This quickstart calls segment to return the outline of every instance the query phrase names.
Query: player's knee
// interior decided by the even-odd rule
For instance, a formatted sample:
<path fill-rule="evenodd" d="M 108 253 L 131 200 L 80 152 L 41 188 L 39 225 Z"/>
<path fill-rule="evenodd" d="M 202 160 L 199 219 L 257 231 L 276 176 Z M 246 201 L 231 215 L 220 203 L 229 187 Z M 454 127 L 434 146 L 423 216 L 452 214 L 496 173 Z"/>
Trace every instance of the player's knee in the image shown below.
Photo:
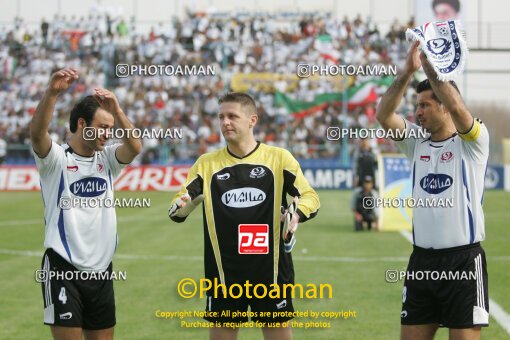
<path fill-rule="evenodd" d="M 438 325 L 429 324 L 431 325 L 401 325 L 401 340 L 433 340 L 435 334 L 438 328 Z"/>
<path fill-rule="evenodd" d="M 51 326 L 51 332 L 54 339 L 55 340 L 82 340 L 82 328 L 80 327 L 71 327 L 55 326 Z"/>
<path fill-rule="evenodd" d="M 209 335 L 210 340 L 235 340 L 237 339 L 238 329 L 223 327 L 214 327 L 209 329 Z"/>
<path fill-rule="evenodd" d="M 291 327 L 287 326 L 289 327 L 285 327 L 271 328 L 265 327 L 262 329 L 264 337 L 264 340 L 292 340 L 292 331 Z"/>

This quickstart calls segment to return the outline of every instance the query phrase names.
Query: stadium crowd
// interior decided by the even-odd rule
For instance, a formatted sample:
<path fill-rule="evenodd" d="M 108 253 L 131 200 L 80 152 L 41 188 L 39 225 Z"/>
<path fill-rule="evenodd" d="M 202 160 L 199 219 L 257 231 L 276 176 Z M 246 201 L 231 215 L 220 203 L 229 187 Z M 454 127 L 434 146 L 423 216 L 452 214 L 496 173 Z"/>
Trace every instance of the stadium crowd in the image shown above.
<path fill-rule="evenodd" d="M 143 139 L 144 151 L 138 162 L 142 164 L 188 162 L 203 153 L 224 144 L 216 118 L 219 96 L 230 89 L 232 76 L 241 73 L 249 74 L 257 72 L 295 74 L 298 62 L 332 63 L 317 46 L 318 37 L 328 37 L 327 51 L 341 64 L 368 65 L 401 65 L 408 47 L 404 33 L 406 28 L 414 25 L 412 18 L 405 26 L 395 21 L 388 32 L 381 32 L 374 23 L 361 17 L 336 19 L 326 14 L 300 15 L 206 15 L 202 13 L 189 14 L 186 19 L 157 24 L 145 33 L 136 27 L 135 20 L 126 20 L 96 13 L 85 17 L 68 17 L 55 15 L 50 21 L 43 20 L 37 29 L 29 29 L 22 19 L 15 19 L 14 27 L 0 26 L 0 139 L 4 139 L 8 145 L 29 144 L 28 125 L 52 72 L 67 65 L 79 69 L 80 79 L 58 102 L 55 117 L 51 124 L 51 138 L 60 143 L 64 143 L 68 134 L 68 115 L 74 102 L 97 87 L 104 86 L 114 91 L 126 113 L 136 127 L 143 129 L 166 128 L 182 128 L 183 139 Z M 297 120 L 282 107 L 274 107 L 274 93 L 276 89 L 294 99 L 311 101 L 316 94 L 336 91 L 331 82 L 325 79 L 314 81 L 302 78 L 294 88 L 282 80 L 270 90 L 252 88 L 248 91 L 257 99 L 259 108 L 259 123 L 255 132 L 257 140 L 291 149 L 297 158 L 339 158 L 339 142 L 327 142 L 326 129 L 330 126 L 343 126 L 340 106 L 331 106 Z M 114 67 L 119 64 L 213 65 L 216 73 L 209 76 L 132 76 L 118 79 Z M 347 116 L 347 127 L 375 127 L 375 102 L 351 110 Z M 27 147 L 10 149 L 10 159 L 19 160 L 30 159 Z M 410 90 L 400 110 L 412 116 L 414 93 Z M 349 141 L 351 146 L 357 141 Z"/>

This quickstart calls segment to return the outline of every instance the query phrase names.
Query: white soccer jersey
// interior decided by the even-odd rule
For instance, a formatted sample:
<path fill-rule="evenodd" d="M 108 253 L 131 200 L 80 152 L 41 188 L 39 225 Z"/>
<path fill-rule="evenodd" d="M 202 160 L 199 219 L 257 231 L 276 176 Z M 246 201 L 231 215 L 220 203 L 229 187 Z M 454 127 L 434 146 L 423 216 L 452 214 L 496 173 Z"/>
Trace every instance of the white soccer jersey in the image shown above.
<path fill-rule="evenodd" d="M 120 144 L 108 146 L 101 152 L 96 152 L 93 157 L 82 157 L 72 152 L 68 145 L 59 145 L 52 141 L 50 152 L 45 158 L 41 159 L 34 153 L 35 160 L 39 171 L 44 205 L 45 226 L 45 237 L 44 246 L 52 249 L 77 268 L 81 270 L 94 271 L 102 271 L 106 270 L 113 257 L 118 242 L 117 233 L 115 208 L 111 207 L 89 206 L 70 206 L 75 199 L 86 201 L 92 199 L 96 201 L 113 198 L 113 182 L 124 166 L 116 160 L 115 151 Z"/>
<path fill-rule="evenodd" d="M 479 119 L 475 119 L 472 128 L 465 134 L 457 134 L 443 141 L 433 143 L 430 138 L 406 138 L 401 141 L 397 141 L 398 146 L 407 156 L 411 162 L 412 175 L 412 194 L 416 202 L 425 202 L 435 198 L 437 202 L 444 205 L 431 207 L 416 206 L 413 210 L 413 236 L 414 244 L 420 247 L 438 249 L 460 246 L 475 243 L 484 240 L 485 236 L 484 214 L 482 209 L 484 189 L 484 181 L 489 152 L 489 135 L 486 127 Z M 408 131 L 422 128 L 404 119 Z M 453 207 L 447 206 L 453 201 Z"/>

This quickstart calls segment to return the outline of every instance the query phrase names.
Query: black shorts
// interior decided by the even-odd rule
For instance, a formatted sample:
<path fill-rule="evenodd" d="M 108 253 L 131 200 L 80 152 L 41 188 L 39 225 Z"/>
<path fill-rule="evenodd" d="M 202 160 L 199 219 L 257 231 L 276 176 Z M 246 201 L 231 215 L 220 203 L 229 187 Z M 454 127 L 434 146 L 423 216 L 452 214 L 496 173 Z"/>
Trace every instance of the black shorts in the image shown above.
<path fill-rule="evenodd" d="M 437 250 L 420 248 L 415 246 L 408 265 L 402 296 L 403 302 L 401 314 L 401 325 L 438 324 L 443 327 L 462 329 L 480 326 L 488 326 L 489 313 L 488 278 L 485 254 L 479 243 L 463 246 Z"/>
<path fill-rule="evenodd" d="M 285 298 L 271 298 L 267 296 L 263 298 L 256 298 L 251 293 L 250 298 L 242 295 L 240 298 L 224 297 L 221 293 L 216 297 L 208 295 L 206 301 L 206 312 L 217 312 L 219 317 L 205 316 L 204 319 L 211 322 L 226 323 L 241 323 L 249 321 L 257 321 L 263 323 L 282 323 L 292 319 L 294 311 L 292 300 L 292 289 L 287 287 Z M 283 295 L 283 285 L 279 285 L 282 297 Z M 268 293 L 272 290 L 271 286 L 266 285 Z M 262 290 L 257 290 L 261 295 Z M 266 315 L 269 311 L 270 316 Z M 250 311 L 247 310 L 250 305 Z"/>
<path fill-rule="evenodd" d="M 49 272 L 59 273 L 80 271 L 70 264 L 63 258 L 50 248 L 46 250 L 42 262 L 42 270 L 45 276 L 42 285 L 42 290 L 44 302 L 44 323 L 50 325 L 68 327 L 79 327 L 89 330 L 97 330 L 111 328 L 116 324 L 114 292 L 112 280 L 96 279 L 84 280 L 79 277 L 68 280 L 55 275 L 50 279 Z M 112 270 L 111 262 L 107 270 L 110 274 Z"/>

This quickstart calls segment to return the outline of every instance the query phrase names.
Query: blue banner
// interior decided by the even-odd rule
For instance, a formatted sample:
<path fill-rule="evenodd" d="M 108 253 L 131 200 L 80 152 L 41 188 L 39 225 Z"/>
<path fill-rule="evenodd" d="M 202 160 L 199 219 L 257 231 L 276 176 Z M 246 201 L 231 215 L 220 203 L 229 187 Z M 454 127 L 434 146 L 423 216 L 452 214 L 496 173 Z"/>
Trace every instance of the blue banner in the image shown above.
<path fill-rule="evenodd" d="M 302 169 L 305 176 L 314 189 L 339 189 L 343 190 L 352 189 L 353 181 L 353 173 L 351 168 L 347 167 L 313 167 L 303 166 Z M 382 173 L 382 183 L 391 183 L 397 181 L 402 181 L 408 183 L 402 188 L 410 191 L 411 187 L 410 176 L 411 169 L 407 158 L 398 156 L 394 157 L 384 156 L 383 163 L 380 169 L 385 169 Z M 485 181 L 485 189 L 504 189 L 505 180 L 504 171 L 504 166 L 500 165 L 488 165 Z"/>
<path fill-rule="evenodd" d="M 485 189 L 504 189 L 505 179 L 504 170 L 504 166 L 500 165 L 496 165 L 492 166 L 489 165 L 486 172 L 485 181 Z"/>
<path fill-rule="evenodd" d="M 348 168 L 302 168 L 304 175 L 310 184 L 314 189 L 352 189 L 352 184 L 353 178 L 352 169 Z"/>

